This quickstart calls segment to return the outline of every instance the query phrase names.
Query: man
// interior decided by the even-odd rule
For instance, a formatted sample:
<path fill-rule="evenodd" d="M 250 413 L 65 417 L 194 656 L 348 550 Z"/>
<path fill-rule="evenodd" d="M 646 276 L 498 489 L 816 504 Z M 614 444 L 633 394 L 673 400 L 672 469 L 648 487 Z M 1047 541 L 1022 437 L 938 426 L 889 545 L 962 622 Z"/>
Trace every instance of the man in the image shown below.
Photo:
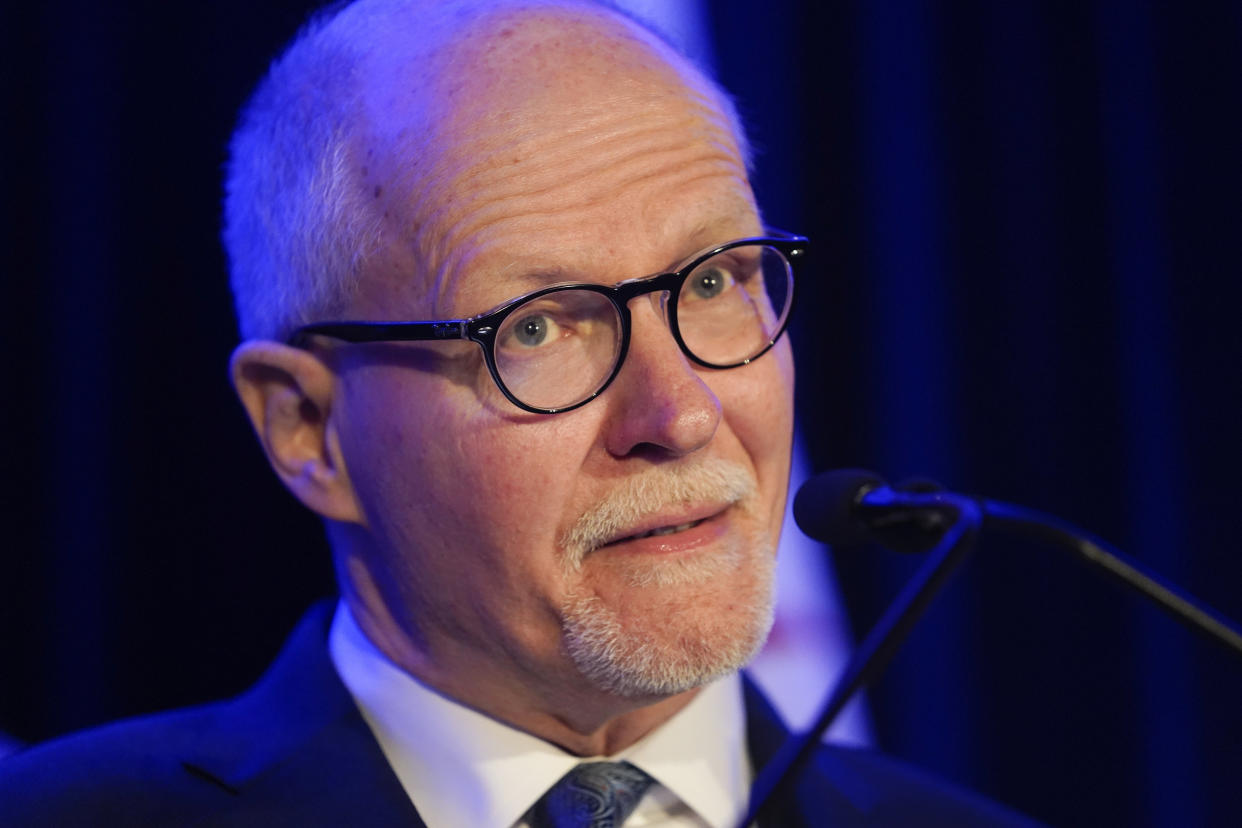
<path fill-rule="evenodd" d="M 786 497 L 792 427 L 793 364 L 784 329 L 792 269 L 806 242 L 764 229 L 747 178 L 744 140 L 725 96 L 657 37 L 617 12 L 586 2 L 362 2 L 312 26 L 274 66 L 237 129 L 229 177 L 225 232 L 243 336 L 232 362 L 233 381 L 275 472 L 327 525 L 343 600 L 333 614 L 312 614 L 263 683 L 235 702 L 104 729 L 18 758 L 0 782 L 0 823 L 478 825 L 605 824 L 556 822 L 558 780 L 572 773 L 605 773 L 576 783 L 620 800 L 641 824 L 731 826 L 745 810 L 749 780 L 784 739 L 768 708 L 735 674 L 764 641 L 769 625 L 773 557 Z M 1005 815 L 865 753 L 826 753 L 769 824 L 845 824 L 913 819 L 994 824 Z"/>

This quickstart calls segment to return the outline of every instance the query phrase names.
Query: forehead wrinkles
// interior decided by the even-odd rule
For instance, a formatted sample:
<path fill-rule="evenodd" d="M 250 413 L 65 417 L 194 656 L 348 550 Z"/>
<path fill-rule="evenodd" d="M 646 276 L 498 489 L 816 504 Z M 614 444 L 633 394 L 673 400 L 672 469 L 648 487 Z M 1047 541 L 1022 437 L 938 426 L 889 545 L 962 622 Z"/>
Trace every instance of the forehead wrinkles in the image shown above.
<path fill-rule="evenodd" d="M 437 306 L 442 308 L 453 276 L 463 273 L 467 260 L 496 236 L 520 236 L 524 230 L 545 231 L 563 217 L 569 222 L 630 201 L 636 211 L 668 206 L 659 199 L 633 198 L 645 190 L 665 194 L 714 178 L 736 183 L 737 200 L 749 207 L 749 185 L 726 119 L 700 97 L 689 107 L 653 115 L 649 105 L 637 102 L 623 106 L 605 105 L 590 113 L 576 112 L 572 124 L 559 133 L 537 126 L 523 133 L 510 130 L 498 135 L 475 137 L 454 146 L 453 153 L 413 187 L 412 236 Z M 635 213 L 631 224 L 639 229 L 666 225 L 674 216 Z M 548 248 L 570 243 L 571 239 L 535 239 Z M 738 212 L 738 205 L 729 205 L 729 215 Z M 602 230 L 618 232 L 623 228 L 611 227 Z"/>
<path fill-rule="evenodd" d="M 379 180 L 392 209 L 387 224 L 391 237 L 417 264 L 419 275 L 412 285 L 423 308 L 441 310 L 450 279 L 483 236 L 515 233 L 518 227 L 601 207 L 617 189 L 661 176 L 687 183 L 714 175 L 735 179 L 749 202 L 749 188 L 731 122 L 722 112 L 716 93 L 681 58 L 628 23 L 594 9 L 550 9 L 519 3 L 511 13 L 488 15 L 434 50 L 430 60 L 408 63 L 383 74 L 392 82 L 368 96 L 386 163 Z"/>

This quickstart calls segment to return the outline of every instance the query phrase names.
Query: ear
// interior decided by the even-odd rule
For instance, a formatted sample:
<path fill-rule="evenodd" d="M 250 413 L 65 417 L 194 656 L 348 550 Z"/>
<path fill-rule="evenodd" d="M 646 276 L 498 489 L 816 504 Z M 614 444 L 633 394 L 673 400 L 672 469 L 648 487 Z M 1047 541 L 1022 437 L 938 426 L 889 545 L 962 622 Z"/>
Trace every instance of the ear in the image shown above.
<path fill-rule="evenodd" d="M 346 470 L 331 416 L 336 381 L 332 370 L 313 353 L 272 341 L 253 340 L 242 343 L 233 353 L 230 363 L 231 379 L 273 469 L 293 494 L 305 505 L 325 518 L 348 523 L 364 523 L 363 517 Z"/>

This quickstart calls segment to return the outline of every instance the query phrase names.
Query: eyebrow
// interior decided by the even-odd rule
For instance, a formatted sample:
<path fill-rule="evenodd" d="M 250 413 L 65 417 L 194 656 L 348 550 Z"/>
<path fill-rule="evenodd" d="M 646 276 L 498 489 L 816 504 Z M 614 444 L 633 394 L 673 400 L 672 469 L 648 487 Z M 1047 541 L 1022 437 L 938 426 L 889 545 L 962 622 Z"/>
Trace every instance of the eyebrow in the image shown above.
<path fill-rule="evenodd" d="M 591 282 L 588 274 L 577 269 L 554 264 L 536 265 L 529 268 L 514 267 L 513 269 L 497 274 L 496 283 L 513 289 L 512 295 L 518 295 L 560 283 Z"/>
<path fill-rule="evenodd" d="M 685 245 L 676 257 L 655 271 L 629 274 L 618 280 L 605 282 L 610 285 L 636 278 L 643 278 L 672 271 L 691 257 L 717 244 L 722 244 L 753 235 L 762 235 L 766 226 L 751 204 L 738 203 L 710 217 L 702 219 L 680 233 Z M 540 263 L 525 267 L 518 263 L 513 263 L 495 274 L 495 285 L 504 285 L 504 295 L 487 304 L 487 309 L 476 311 L 472 315 L 485 313 L 516 297 L 553 285 L 565 283 L 597 284 L 601 282 L 589 272 L 560 264 Z M 759 229 L 752 233 L 728 229 L 749 223 L 752 216 L 759 218 Z"/>

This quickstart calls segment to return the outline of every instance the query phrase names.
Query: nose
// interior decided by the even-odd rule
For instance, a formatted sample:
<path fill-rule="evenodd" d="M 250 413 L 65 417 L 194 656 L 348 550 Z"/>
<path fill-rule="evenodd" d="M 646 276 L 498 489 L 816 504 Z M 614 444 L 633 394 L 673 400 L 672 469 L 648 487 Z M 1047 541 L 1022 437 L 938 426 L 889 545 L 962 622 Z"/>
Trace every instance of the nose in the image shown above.
<path fill-rule="evenodd" d="M 650 293 L 651 301 L 639 296 L 631 303 L 631 335 L 628 353 L 620 372 L 606 394 L 610 408 L 606 435 L 607 449 L 613 456 L 622 457 L 643 453 L 683 456 L 702 448 L 710 442 L 720 424 L 722 409 L 720 401 L 676 343 L 665 320 L 663 302 Z"/>

